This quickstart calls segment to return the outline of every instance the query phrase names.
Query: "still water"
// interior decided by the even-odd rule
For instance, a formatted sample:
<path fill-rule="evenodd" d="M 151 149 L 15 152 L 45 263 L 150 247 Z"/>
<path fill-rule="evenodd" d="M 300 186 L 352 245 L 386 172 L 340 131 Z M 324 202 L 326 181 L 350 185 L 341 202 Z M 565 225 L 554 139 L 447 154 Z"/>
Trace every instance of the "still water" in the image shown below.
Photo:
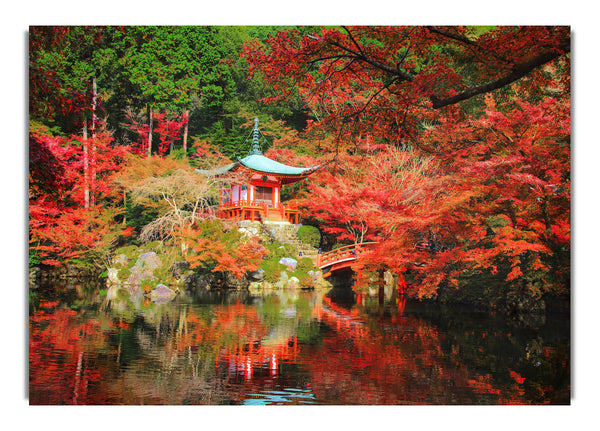
<path fill-rule="evenodd" d="M 181 294 L 169 303 L 158 304 L 118 289 L 83 284 L 67 287 L 42 287 L 30 290 L 29 343 L 29 404 L 223 405 L 458 404 L 570 404 L 570 336 L 568 314 L 508 318 L 500 313 L 476 313 L 465 309 L 410 302 L 396 295 L 355 295 L 348 288 L 325 291 L 274 291 L 256 294 L 245 292 L 208 292 L 201 294 Z"/>

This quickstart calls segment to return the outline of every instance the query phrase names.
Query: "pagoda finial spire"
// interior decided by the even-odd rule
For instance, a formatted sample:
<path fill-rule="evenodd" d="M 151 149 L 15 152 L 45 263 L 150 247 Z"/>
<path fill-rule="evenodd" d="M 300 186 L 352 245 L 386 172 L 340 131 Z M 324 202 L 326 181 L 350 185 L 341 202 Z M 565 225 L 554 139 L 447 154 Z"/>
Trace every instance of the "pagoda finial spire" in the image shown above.
<path fill-rule="evenodd" d="M 254 120 L 253 142 L 253 144 L 252 149 L 249 154 L 250 155 L 262 155 L 262 154 L 261 150 L 260 152 L 259 141 L 258 119 L 258 118 L 256 117 Z"/>

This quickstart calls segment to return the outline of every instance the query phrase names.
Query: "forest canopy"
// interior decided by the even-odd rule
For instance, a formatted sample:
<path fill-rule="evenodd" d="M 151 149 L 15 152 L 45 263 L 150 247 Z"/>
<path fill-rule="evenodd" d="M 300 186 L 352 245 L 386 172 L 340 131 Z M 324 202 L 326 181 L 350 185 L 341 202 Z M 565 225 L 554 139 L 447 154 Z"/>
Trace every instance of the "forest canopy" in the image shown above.
<path fill-rule="evenodd" d="M 221 165 L 247 154 L 253 118 L 260 118 L 263 152 L 277 161 L 297 166 L 326 165 L 306 182 L 285 191 L 303 207 L 305 221 L 328 235 L 330 245 L 377 240 L 378 245 L 355 264 L 359 276 L 388 269 L 407 282 L 408 293 L 420 298 L 437 297 L 443 290 L 463 288 L 473 278 L 484 274 L 490 279 L 489 290 L 506 289 L 535 297 L 570 292 L 571 191 L 570 152 L 571 28 L 564 26 L 290 26 L 286 27 L 150 26 L 33 26 L 29 32 L 29 212 L 30 262 L 56 265 L 69 261 L 105 263 L 118 243 L 143 238 L 144 227 L 171 213 L 170 224 L 161 224 L 161 238 L 199 237 L 189 230 L 207 218 L 218 186 L 193 182 L 193 168 Z M 173 185 L 173 180 L 183 184 L 186 200 L 175 208 L 154 185 Z"/>

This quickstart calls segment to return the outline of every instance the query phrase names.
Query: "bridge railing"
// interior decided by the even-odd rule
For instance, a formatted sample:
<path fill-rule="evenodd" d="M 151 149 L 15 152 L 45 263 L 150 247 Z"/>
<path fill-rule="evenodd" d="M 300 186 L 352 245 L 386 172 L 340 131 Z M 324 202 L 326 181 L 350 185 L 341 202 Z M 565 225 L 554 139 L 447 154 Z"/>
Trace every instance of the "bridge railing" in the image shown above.
<path fill-rule="evenodd" d="M 357 257 L 378 242 L 367 242 L 365 243 L 355 244 L 343 247 L 318 255 L 317 260 L 317 267 L 322 268 L 339 261 L 356 259 Z"/>

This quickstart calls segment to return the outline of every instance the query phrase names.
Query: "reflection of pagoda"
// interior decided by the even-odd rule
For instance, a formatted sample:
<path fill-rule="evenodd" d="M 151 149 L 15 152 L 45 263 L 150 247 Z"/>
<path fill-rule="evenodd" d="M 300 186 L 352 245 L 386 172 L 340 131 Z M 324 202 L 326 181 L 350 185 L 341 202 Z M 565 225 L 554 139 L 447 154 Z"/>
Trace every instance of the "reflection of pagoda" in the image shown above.
<path fill-rule="evenodd" d="M 219 176 L 231 173 L 244 173 L 247 179 L 225 189 L 221 189 L 219 193 L 219 217 L 233 219 L 237 221 L 245 220 L 265 222 L 270 221 L 298 223 L 299 210 L 280 201 L 280 193 L 282 185 L 295 183 L 302 180 L 315 171 L 318 167 L 303 168 L 288 166 L 265 157 L 259 149 L 259 141 L 258 118 L 255 118 L 253 137 L 253 147 L 246 157 L 226 166 L 210 171 L 199 171 L 197 172 Z"/>
<path fill-rule="evenodd" d="M 244 380 L 249 380 L 266 376 L 273 377 L 277 376 L 279 371 L 279 366 L 281 362 L 296 360 L 299 350 L 297 336 L 293 335 L 288 338 L 280 340 L 257 340 L 243 344 L 234 346 L 233 349 L 222 348 L 219 352 L 216 359 L 216 369 L 227 372 L 230 376 L 243 376 Z"/>

